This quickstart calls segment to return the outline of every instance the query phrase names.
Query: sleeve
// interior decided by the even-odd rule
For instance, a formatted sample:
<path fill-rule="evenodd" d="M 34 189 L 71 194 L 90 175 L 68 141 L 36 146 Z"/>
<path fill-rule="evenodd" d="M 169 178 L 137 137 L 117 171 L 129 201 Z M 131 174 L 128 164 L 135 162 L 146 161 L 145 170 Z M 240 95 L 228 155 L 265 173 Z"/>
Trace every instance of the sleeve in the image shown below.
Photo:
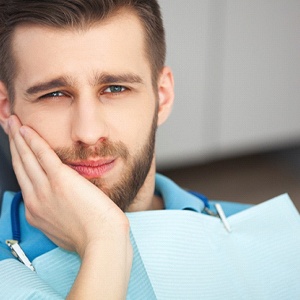
<path fill-rule="evenodd" d="M 49 299 L 53 300 L 64 299 L 64 297 L 59 294 L 44 281 L 39 277 L 37 273 L 32 271 L 18 261 L 14 259 L 7 259 L 0 262 L 0 299 L 4 299 L 23 300 L 28 299 L 32 300 Z"/>

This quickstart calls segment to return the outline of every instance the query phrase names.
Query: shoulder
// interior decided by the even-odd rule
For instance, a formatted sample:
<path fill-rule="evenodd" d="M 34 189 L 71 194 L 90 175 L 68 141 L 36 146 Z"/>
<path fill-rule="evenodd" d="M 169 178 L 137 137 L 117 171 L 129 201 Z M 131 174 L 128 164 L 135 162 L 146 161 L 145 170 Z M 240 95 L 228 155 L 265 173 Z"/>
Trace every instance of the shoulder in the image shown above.
<path fill-rule="evenodd" d="M 12 206 L 14 198 L 17 194 L 13 192 L 5 192 L 3 198 L 2 205 L 2 209 L 0 219 L 0 261 L 4 259 L 13 257 L 10 250 L 6 244 L 6 240 L 14 239 L 15 233 L 13 232 L 13 228 L 15 229 L 19 227 L 20 238 L 19 242 L 21 247 L 29 259 L 31 261 L 37 257 L 50 251 L 57 247 L 57 246 L 50 241 L 41 231 L 36 228 L 32 227 L 27 221 L 25 217 L 25 209 L 24 204 L 21 200 L 20 204 L 16 207 Z M 12 217 L 15 215 L 15 218 Z"/>
<path fill-rule="evenodd" d="M 229 216 L 251 207 L 251 204 L 245 204 L 233 202 L 221 201 L 210 200 L 202 194 L 194 191 L 184 189 L 179 186 L 174 182 L 168 178 L 160 174 L 156 174 L 155 193 L 163 198 L 166 209 L 189 210 L 197 212 L 204 212 L 204 207 L 208 208 L 214 213 L 216 213 L 215 206 L 216 203 L 220 203 L 226 215 Z"/>

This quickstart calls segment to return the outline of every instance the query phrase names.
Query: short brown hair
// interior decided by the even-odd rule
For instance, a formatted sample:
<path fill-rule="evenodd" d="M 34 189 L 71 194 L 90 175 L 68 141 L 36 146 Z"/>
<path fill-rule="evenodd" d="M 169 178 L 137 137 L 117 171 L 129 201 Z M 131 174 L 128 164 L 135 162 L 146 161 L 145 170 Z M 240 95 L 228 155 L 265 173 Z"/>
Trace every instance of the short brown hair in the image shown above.
<path fill-rule="evenodd" d="M 136 13 L 140 20 L 145 30 L 145 44 L 146 54 L 152 70 L 152 79 L 154 84 L 157 81 L 158 75 L 164 65 L 166 53 L 165 36 L 161 14 L 159 5 L 157 0 L 0 0 L 0 79 L 7 87 L 10 99 L 13 103 L 14 95 L 14 87 L 13 83 L 17 70 L 16 62 L 13 57 L 12 48 L 12 40 L 14 31 L 17 26 L 23 24 L 36 24 L 50 27 L 63 28 L 85 28 L 105 19 L 122 8 L 127 8 Z"/>

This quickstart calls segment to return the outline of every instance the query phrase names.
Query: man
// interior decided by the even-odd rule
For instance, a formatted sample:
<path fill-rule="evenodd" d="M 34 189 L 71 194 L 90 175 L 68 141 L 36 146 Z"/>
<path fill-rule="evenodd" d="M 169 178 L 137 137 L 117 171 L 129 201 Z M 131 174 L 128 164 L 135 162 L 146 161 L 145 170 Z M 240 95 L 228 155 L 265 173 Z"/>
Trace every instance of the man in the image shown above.
<path fill-rule="evenodd" d="M 26 209 L 26 217 L 29 223 L 43 231 L 52 241 L 63 248 L 77 252 L 82 258 L 81 270 L 69 296 L 88 298 L 96 294 L 100 297 L 116 299 L 126 294 L 132 259 L 128 220 L 122 211 L 137 211 L 163 208 L 162 200 L 154 194 L 155 164 L 154 151 L 155 128 L 167 119 L 173 102 L 173 80 L 171 71 L 164 64 L 165 53 L 164 34 L 158 4 L 154 1 L 126 1 L 19 1 L 1 2 L 1 125 L 9 136 L 14 168 L 21 188 Z M 101 256 L 92 251 L 98 243 Z M 105 288 L 98 283 L 102 281 L 106 282 Z"/>
<path fill-rule="evenodd" d="M 173 78 L 170 69 L 164 66 L 165 56 L 165 45 L 164 32 L 158 4 L 155 0 L 75 0 L 43 1 L 1 0 L 0 55 L 0 123 L 9 137 L 14 169 L 22 191 L 22 198 L 7 192 L 4 198 L 2 222 L 4 230 L 1 234 L 29 268 L 12 259 L 1 239 L 3 287 L 10 286 L 10 298 L 38 299 L 67 297 L 71 299 L 117 299 L 121 298 L 150 299 L 154 295 L 151 284 L 158 290 L 159 280 L 164 287 L 175 285 L 171 280 L 168 284 L 161 272 L 149 285 L 143 263 L 139 262 L 139 254 L 136 249 L 135 238 L 141 239 L 134 227 L 138 227 L 142 236 L 155 224 L 149 223 L 147 211 L 170 209 L 187 209 L 201 212 L 203 205 L 201 201 L 185 192 L 163 177 L 155 176 L 155 156 L 154 152 L 156 128 L 168 119 L 173 103 Z M 14 205 L 20 199 L 24 201 L 17 210 L 17 221 L 20 216 L 22 239 L 20 245 L 26 254 L 24 258 L 12 237 L 17 225 L 10 228 L 10 222 L 14 225 Z M 129 213 L 143 211 L 136 226 L 135 214 Z M 162 256 L 150 252 L 154 259 L 163 261 Z M 18 274 L 18 285 L 16 289 L 11 288 L 14 284 L 15 275 Z M 187 277 L 188 281 L 196 280 L 190 272 Z M 75 251 L 80 258 L 78 271 Z"/>

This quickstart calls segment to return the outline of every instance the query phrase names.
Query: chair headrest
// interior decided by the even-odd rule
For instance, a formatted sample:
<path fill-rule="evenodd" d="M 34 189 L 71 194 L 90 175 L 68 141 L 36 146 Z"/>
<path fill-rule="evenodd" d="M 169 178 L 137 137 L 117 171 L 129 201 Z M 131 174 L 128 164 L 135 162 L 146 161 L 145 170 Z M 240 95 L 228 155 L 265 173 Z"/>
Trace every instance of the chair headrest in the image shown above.
<path fill-rule="evenodd" d="M 2 198 L 4 191 L 8 190 L 12 191 L 16 191 L 20 190 L 19 186 L 12 168 L 10 151 L 9 148 L 9 144 L 7 135 L 4 132 L 0 126 L 0 209 L 2 208 L 1 207 Z"/>

